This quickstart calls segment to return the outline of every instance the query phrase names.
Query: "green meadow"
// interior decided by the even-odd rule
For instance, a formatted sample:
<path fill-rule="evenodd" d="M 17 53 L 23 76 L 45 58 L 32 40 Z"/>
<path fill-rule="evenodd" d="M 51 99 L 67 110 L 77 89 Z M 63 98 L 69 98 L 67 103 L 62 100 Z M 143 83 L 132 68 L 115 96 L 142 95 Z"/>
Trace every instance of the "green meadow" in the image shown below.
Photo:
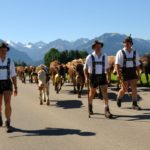
<path fill-rule="evenodd" d="M 142 73 L 141 78 L 143 85 L 147 85 L 145 84 L 147 83 L 145 74 L 143 74 Z M 117 78 L 116 75 L 112 74 L 111 77 L 111 79 L 113 83 L 116 82 L 117 82 Z M 140 81 L 138 81 L 138 84 L 140 84 Z M 150 79 L 150 75 L 149 74 L 149 79 Z M 149 81 L 150 84 L 150 80 Z"/>

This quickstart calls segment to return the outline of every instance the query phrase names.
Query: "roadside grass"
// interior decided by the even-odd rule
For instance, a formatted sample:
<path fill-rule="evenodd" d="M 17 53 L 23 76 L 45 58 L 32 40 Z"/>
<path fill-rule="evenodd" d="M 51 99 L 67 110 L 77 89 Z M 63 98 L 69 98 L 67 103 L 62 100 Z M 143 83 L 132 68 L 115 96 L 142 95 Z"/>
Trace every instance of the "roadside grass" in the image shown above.
<path fill-rule="evenodd" d="M 145 74 L 143 74 L 142 73 L 141 78 L 143 85 L 146 85 L 147 83 Z M 117 78 L 116 75 L 112 74 L 111 76 L 111 80 L 113 84 L 114 83 L 117 82 Z M 140 85 L 140 81 L 138 81 L 138 85 Z M 150 76 L 149 74 L 149 78 L 150 80 Z M 150 81 L 149 79 L 149 83 L 150 85 Z"/>

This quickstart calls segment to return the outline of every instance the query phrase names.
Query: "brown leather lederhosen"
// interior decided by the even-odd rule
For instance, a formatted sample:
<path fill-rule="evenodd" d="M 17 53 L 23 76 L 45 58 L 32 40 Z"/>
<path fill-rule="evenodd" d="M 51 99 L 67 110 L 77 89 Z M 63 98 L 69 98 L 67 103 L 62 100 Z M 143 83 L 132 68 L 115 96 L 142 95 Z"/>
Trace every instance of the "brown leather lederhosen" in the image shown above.
<path fill-rule="evenodd" d="M 133 58 L 127 58 L 125 53 L 123 49 L 122 51 L 123 57 L 123 67 L 121 69 L 123 80 L 123 81 L 127 81 L 135 79 L 137 79 L 136 66 L 136 51 L 133 51 Z M 127 61 L 133 61 L 133 67 L 131 67 L 127 68 L 126 65 Z"/>
<path fill-rule="evenodd" d="M 7 62 L 7 66 L 0 66 L 0 70 L 8 69 L 7 70 L 7 79 L 5 80 L 1 80 L 0 78 L 0 94 L 3 94 L 4 91 L 12 91 L 13 90 L 12 83 L 10 77 L 10 58 L 8 58 Z"/>
<path fill-rule="evenodd" d="M 90 82 L 90 86 L 94 88 L 96 88 L 98 86 L 102 85 L 106 85 L 107 83 L 107 81 L 105 71 L 105 58 L 104 54 L 102 57 L 102 61 L 97 61 L 99 62 L 95 61 L 95 59 L 93 55 L 91 55 L 92 63 L 92 74 L 89 75 Z M 95 67 L 96 69 L 96 65 L 102 65 L 102 74 L 96 74 Z"/>

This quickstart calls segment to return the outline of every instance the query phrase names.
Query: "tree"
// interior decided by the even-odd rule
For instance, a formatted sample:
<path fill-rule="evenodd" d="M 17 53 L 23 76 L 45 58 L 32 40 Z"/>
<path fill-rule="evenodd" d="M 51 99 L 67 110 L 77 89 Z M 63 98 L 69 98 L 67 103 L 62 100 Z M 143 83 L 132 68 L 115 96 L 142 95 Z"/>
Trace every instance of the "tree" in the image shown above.
<path fill-rule="evenodd" d="M 76 59 L 75 56 L 75 51 L 74 50 L 70 50 L 68 54 L 68 61 L 73 61 L 71 60 Z"/>
<path fill-rule="evenodd" d="M 81 58 L 86 58 L 86 57 L 88 54 L 88 52 L 84 50 L 81 50 L 79 51 Z"/>
<path fill-rule="evenodd" d="M 71 50 L 67 51 L 69 50 L 61 51 L 61 52 L 54 48 L 50 49 L 45 55 L 44 58 L 44 62 L 48 67 L 50 63 L 51 62 L 55 60 L 57 60 L 62 63 L 66 63 L 75 59 L 84 58 L 89 54 L 85 51 L 83 50 L 78 51 L 80 50 Z"/>
<path fill-rule="evenodd" d="M 60 54 L 60 53 L 57 49 L 53 48 L 51 49 L 45 54 L 44 58 L 44 62 L 48 67 L 50 63 L 51 62 L 55 60 L 59 60 Z"/>
<path fill-rule="evenodd" d="M 23 61 L 14 61 L 16 67 L 17 66 L 27 66 L 27 64 Z"/>
<path fill-rule="evenodd" d="M 68 61 L 68 50 L 67 50 L 60 52 L 59 62 L 60 61 L 62 63 L 67 63 Z"/>

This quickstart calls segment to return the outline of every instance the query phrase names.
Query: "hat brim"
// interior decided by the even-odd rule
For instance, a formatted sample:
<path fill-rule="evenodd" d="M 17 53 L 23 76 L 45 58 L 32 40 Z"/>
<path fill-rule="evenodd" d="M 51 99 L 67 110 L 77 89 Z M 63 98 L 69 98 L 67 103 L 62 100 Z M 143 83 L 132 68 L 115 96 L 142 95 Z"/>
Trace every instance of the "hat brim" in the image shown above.
<path fill-rule="evenodd" d="M 93 51 L 94 49 L 97 44 L 101 45 L 102 48 L 104 45 L 102 42 L 96 42 L 98 43 L 94 43 L 92 46 Z"/>
<path fill-rule="evenodd" d="M 133 42 L 128 40 L 124 40 L 123 43 L 131 43 L 133 46 Z"/>
<path fill-rule="evenodd" d="M 11 49 L 8 47 L 3 45 L 3 46 L 0 47 L 1 48 L 7 48 L 7 52 L 8 51 Z"/>

